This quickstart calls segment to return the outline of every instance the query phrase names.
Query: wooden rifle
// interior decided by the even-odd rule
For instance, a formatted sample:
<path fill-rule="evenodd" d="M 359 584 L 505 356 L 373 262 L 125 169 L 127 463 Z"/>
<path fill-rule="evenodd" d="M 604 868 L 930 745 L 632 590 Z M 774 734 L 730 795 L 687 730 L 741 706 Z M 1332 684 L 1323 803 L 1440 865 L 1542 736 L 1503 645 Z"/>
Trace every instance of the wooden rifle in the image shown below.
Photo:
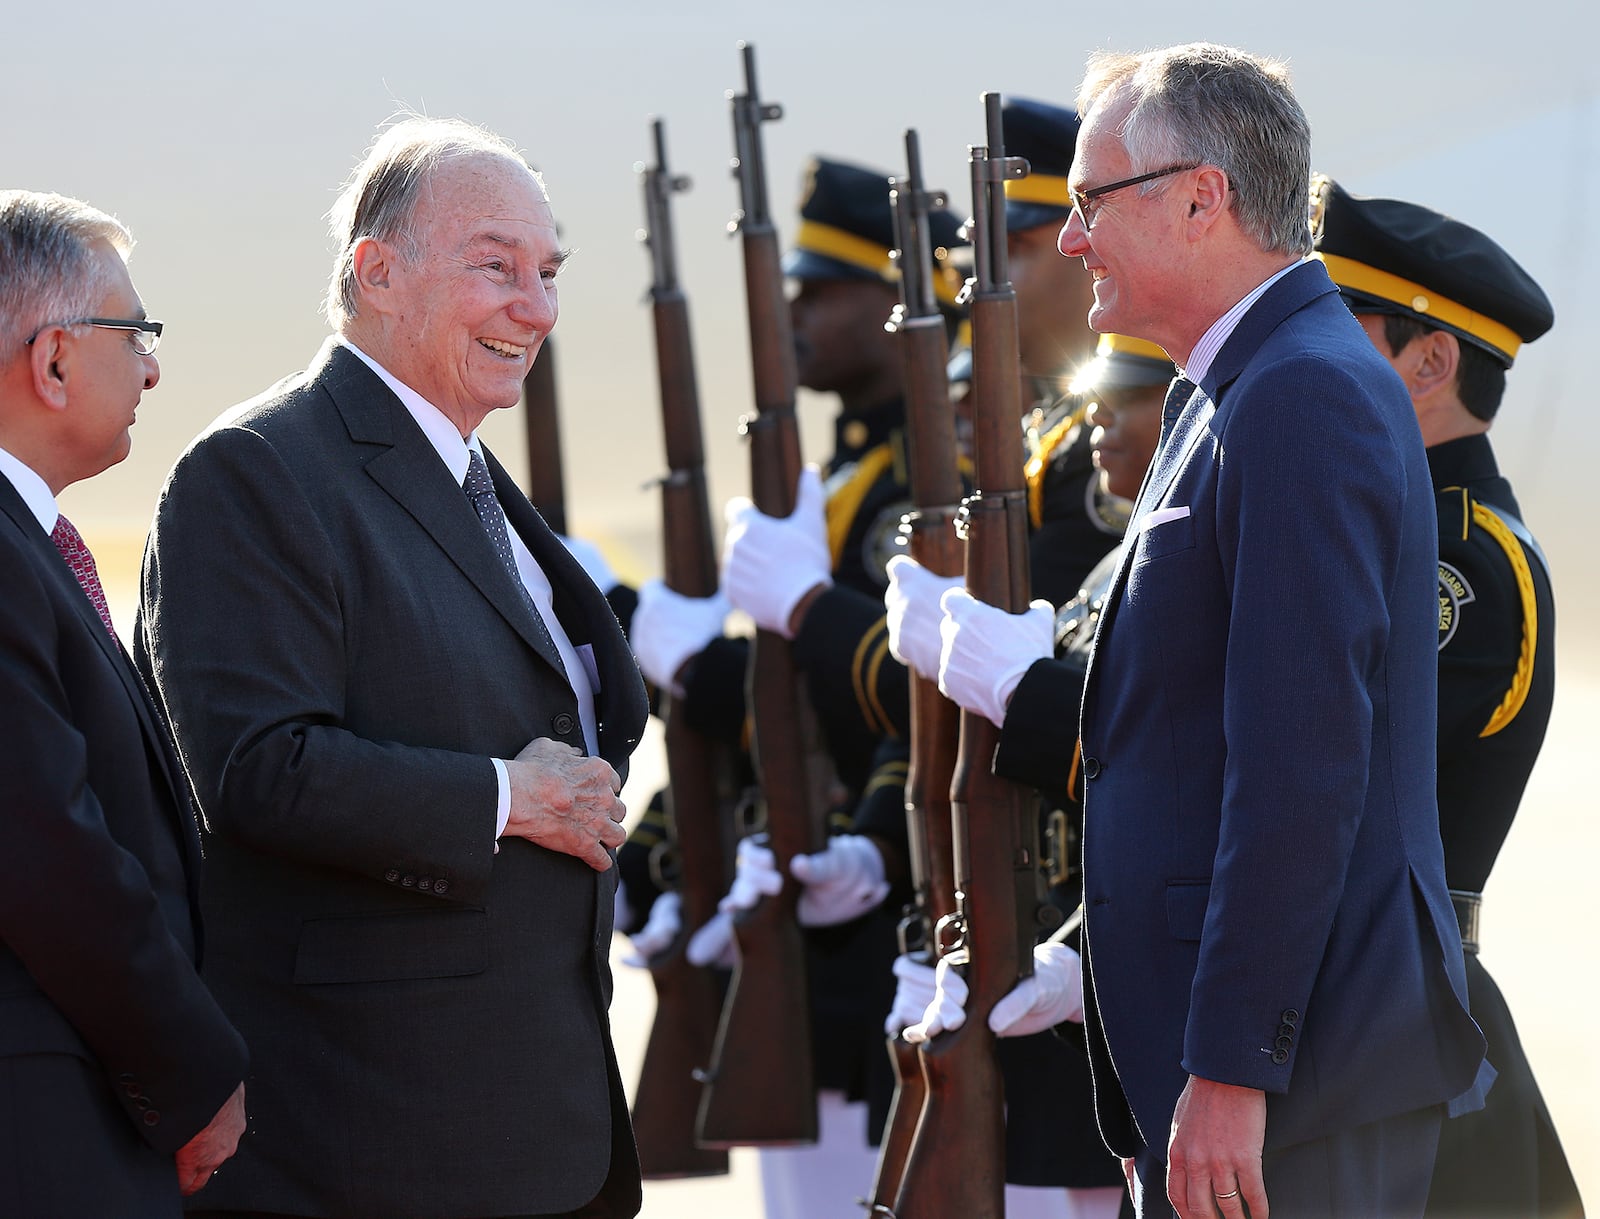
<path fill-rule="evenodd" d="M 711 919 L 727 886 L 732 809 L 738 793 L 729 749 L 692 730 L 680 714 L 670 691 L 662 691 L 658 712 L 664 723 L 668 775 L 665 854 L 652 859 L 652 868 L 680 894 L 682 928 L 672 942 L 648 961 L 658 1002 L 634 1097 L 632 1116 L 642 1174 L 647 1180 L 726 1174 L 727 1151 L 699 1146 L 693 1137 L 702 1088 L 694 1069 L 709 1062 L 723 994 L 716 974 L 691 964 L 684 953 L 691 933 Z M 655 164 L 635 166 L 642 178 L 646 224 L 642 237 L 650 252 L 652 272 L 650 294 L 668 474 L 661 480 L 665 585 L 674 592 L 697 599 L 715 595 L 719 578 L 705 473 L 701 419 L 687 300 L 678 277 L 671 213 L 671 195 L 689 188 L 689 179 L 671 174 L 667 166 L 663 122 L 653 120 Z"/>
<path fill-rule="evenodd" d="M 946 206 L 946 195 L 924 190 L 917 132 L 904 133 L 908 171 L 905 179 L 891 179 L 890 197 L 894 218 L 901 297 L 888 326 L 898 336 L 905 372 L 908 452 L 913 509 L 901 524 L 912 558 L 938 576 L 961 576 L 964 554 L 954 527 L 962 490 L 947 374 L 948 348 L 945 322 L 936 305 L 930 269 L 933 263 L 929 209 Z M 900 951 L 932 967 L 937 923 L 956 912 L 950 794 L 958 739 L 959 709 L 939 693 L 937 682 L 909 673 L 911 749 L 905 800 L 913 897 L 899 925 Z M 883 1135 L 869 1210 L 872 1215 L 893 1215 L 927 1092 L 918 1048 L 895 1034 L 887 1043 L 896 1079 L 895 1094 Z"/>
<path fill-rule="evenodd" d="M 813 764 L 816 729 L 785 637 L 758 629 L 751 648 L 748 688 L 753 725 L 752 750 L 760 787 L 757 823 L 763 824 L 784 886 L 777 896 L 763 899 L 734 918 L 738 959 L 724 1006 L 699 1114 L 698 1137 L 709 1146 L 803 1144 L 817 1141 L 818 1123 L 805 944 L 796 917 L 799 886 L 789 872 L 793 856 L 822 850 L 826 832 L 822 786 Z M 761 101 L 757 88 L 753 47 L 741 42 L 746 90 L 731 93 L 740 208 L 729 228 L 741 236 L 756 411 L 741 423 L 750 447 L 752 499 L 759 512 L 779 518 L 792 514 L 801 464 L 799 434 L 795 412 L 796 362 L 777 237 L 768 202 L 760 124 L 782 117 L 781 106 Z"/>
<path fill-rule="evenodd" d="M 551 339 L 547 336 L 523 381 L 523 402 L 529 474 L 527 490 L 529 499 L 552 530 L 560 534 L 566 534 L 565 498 L 556 377 L 556 357 Z"/>
<path fill-rule="evenodd" d="M 963 970 L 969 993 L 963 1024 L 923 1045 L 922 1060 L 928 1093 L 894 1214 L 901 1219 L 1001 1219 L 1004 1213 L 1004 1088 L 988 1018 L 995 1003 L 1032 972 L 1032 949 L 1041 928 L 1059 922 L 1059 913 L 1045 901 L 1039 857 L 1037 807 L 1031 791 L 991 773 L 1000 731 L 982 714 L 963 710 L 952 795 L 957 909 L 937 926 L 938 952 Z M 977 489 L 963 504 L 960 526 L 966 541 L 966 588 L 973 596 L 1010 613 L 1029 609 L 1028 521 L 1020 427 L 1019 356 L 1015 293 L 1009 281 L 1005 237 L 1004 181 L 1027 176 L 1027 161 L 1004 156 L 999 93 L 984 93 L 988 145 L 970 147 L 975 277 L 967 285 L 973 328 L 974 461 Z"/>

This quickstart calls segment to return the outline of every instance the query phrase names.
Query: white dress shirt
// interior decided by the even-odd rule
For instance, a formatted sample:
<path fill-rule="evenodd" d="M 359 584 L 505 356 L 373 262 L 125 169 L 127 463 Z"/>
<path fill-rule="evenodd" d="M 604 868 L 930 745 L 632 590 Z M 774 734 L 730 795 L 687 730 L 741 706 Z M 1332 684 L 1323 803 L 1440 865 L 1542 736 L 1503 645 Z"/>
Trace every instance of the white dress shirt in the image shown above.
<path fill-rule="evenodd" d="M 60 512 L 55 497 L 41 477 L 22 461 L 4 449 L 0 447 L 0 475 L 4 475 L 36 518 L 47 536 L 53 533 Z"/>
<path fill-rule="evenodd" d="M 1293 262 L 1268 278 L 1212 324 L 1197 343 L 1181 373 L 1189 380 L 1199 385 L 1220 350 L 1249 309 L 1276 281 L 1303 263 L 1305 258 Z"/>

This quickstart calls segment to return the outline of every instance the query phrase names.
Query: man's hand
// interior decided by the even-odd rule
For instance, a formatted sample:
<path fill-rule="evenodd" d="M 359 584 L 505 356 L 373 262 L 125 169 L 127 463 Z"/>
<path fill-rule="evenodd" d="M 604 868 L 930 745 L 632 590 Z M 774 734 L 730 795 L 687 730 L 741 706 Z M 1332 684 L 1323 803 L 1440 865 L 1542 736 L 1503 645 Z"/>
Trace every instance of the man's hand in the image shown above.
<path fill-rule="evenodd" d="M 682 927 L 680 894 L 674 890 L 660 893 L 652 906 L 644 926 L 630 937 L 630 950 L 622 959 L 624 964 L 637 968 L 648 968 L 653 958 L 673 944 L 679 936 Z"/>
<path fill-rule="evenodd" d="M 680 683 L 683 667 L 722 634 L 724 621 L 733 607 L 720 591 L 707 598 L 686 597 L 675 592 L 660 580 L 650 580 L 638 589 L 638 600 L 629 629 L 629 642 L 643 674 L 659 688 L 681 697 L 683 693 Z"/>
<path fill-rule="evenodd" d="M 1011 614 L 977 599 L 958 587 L 943 593 L 940 602 L 943 613 L 941 624 L 942 648 L 938 673 L 939 688 L 946 697 L 966 709 L 983 715 L 998 727 L 1003 727 L 1008 702 L 1030 665 L 1053 654 L 1054 608 L 1045 600 L 1034 600 L 1022 614 Z"/>
<path fill-rule="evenodd" d="M 221 1164 L 233 1155 L 246 1128 L 246 1116 L 244 1104 L 244 1086 L 241 1082 L 222 1107 L 206 1126 L 177 1151 L 175 1159 L 180 1189 L 183 1196 L 190 1196 L 202 1188 Z"/>
<path fill-rule="evenodd" d="M 1081 959 L 1077 951 L 1062 943 L 1048 942 L 1033 948 L 1033 972 L 993 1006 L 988 1022 L 992 1032 L 1001 1037 L 1025 1036 L 1046 1030 L 1064 1022 L 1082 1023 L 1084 1014 Z"/>
<path fill-rule="evenodd" d="M 750 500 L 741 496 L 729 501 L 725 509 L 726 525 L 721 566 L 721 585 L 733 605 L 750 615 L 759 627 L 791 639 L 800 625 L 797 609 L 813 590 L 829 586 L 832 580 L 825 510 L 826 498 L 816 466 L 805 466 L 800 475 L 793 512 L 785 518 L 769 517 L 757 510 Z"/>
<path fill-rule="evenodd" d="M 616 771 L 602 759 L 586 756 L 573 746 L 548 738 L 536 738 L 506 765 L 511 787 L 511 810 L 503 836 L 514 836 L 580 859 L 596 871 L 607 871 L 613 864 L 612 851 L 627 837 L 621 825 L 627 810 L 618 797 L 622 785 Z"/>
<path fill-rule="evenodd" d="M 886 568 L 888 581 L 884 596 L 889 649 L 893 656 L 926 680 L 937 681 L 942 644 L 939 626 L 943 615 L 939 600 L 945 591 L 963 586 L 962 577 L 940 577 L 906 555 L 896 555 L 889 560 Z"/>
<path fill-rule="evenodd" d="M 920 1044 L 933 1039 L 943 1032 L 960 1028 L 966 1021 L 965 1004 L 969 997 L 969 990 L 959 971 L 953 967 L 949 956 L 940 960 L 935 970 L 935 988 L 933 997 L 918 1022 L 907 1026 L 902 1033 L 903 1040 L 913 1044 Z"/>
<path fill-rule="evenodd" d="M 906 1028 L 921 1021 L 927 1009 L 936 1000 L 936 968 L 902 953 L 895 959 L 892 969 L 897 981 L 895 996 L 889 1013 L 885 1021 L 885 1035 L 899 1038 Z"/>
<path fill-rule="evenodd" d="M 1183 1219 L 1216 1219 L 1218 1212 L 1226 1219 L 1242 1219 L 1247 1210 L 1252 1219 L 1268 1219 L 1268 1202 L 1261 1170 L 1266 1118 L 1265 1092 L 1191 1076 L 1176 1106 L 1169 1141 L 1167 1187 L 1169 1201 Z"/>
<path fill-rule="evenodd" d="M 890 891 L 882 855 L 870 839 L 864 836 L 843 834 L 829 838 L 825 850 L 815 854 L 793 856 L 790 866 L 791 873 L 804 887 L 798 899 L 796 917 L 800 925 L 816 927 L 836 925 L 858 918 L 880 905 Z"/>

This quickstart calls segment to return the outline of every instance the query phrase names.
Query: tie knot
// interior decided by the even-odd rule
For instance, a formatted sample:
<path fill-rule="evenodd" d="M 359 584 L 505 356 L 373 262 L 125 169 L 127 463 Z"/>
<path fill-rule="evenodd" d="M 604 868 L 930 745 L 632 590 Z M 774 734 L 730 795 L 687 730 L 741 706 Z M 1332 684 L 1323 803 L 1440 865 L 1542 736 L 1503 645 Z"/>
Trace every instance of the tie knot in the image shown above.
<path fill-rule="evenodd" d="M 482 456 L 475 450 L 469 448 L 469 465 L 463 484 L 463 489 L 468 496 L 474 498 L 484 494 L 494 494 L 492 481 Z"/>

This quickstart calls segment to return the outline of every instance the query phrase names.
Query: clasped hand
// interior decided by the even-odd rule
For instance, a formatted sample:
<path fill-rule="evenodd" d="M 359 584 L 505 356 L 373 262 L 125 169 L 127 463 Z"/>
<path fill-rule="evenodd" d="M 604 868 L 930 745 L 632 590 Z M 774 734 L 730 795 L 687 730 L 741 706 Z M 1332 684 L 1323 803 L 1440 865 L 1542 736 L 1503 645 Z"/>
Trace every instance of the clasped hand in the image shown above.
<path fill-rule="evenodd" d="M 574 856 L 600 872 L 612 867 L 612 853 L 626 838 L 622 825 L 627 810 L 619 797 L 621 782 L 616 772 L 604 759 L 588 756 L 567 743 L 548 738 L 536 738 L 506 765 L 511 788 L 511 812 L 502 836 L 523 838 L 553 851 Z"/>

